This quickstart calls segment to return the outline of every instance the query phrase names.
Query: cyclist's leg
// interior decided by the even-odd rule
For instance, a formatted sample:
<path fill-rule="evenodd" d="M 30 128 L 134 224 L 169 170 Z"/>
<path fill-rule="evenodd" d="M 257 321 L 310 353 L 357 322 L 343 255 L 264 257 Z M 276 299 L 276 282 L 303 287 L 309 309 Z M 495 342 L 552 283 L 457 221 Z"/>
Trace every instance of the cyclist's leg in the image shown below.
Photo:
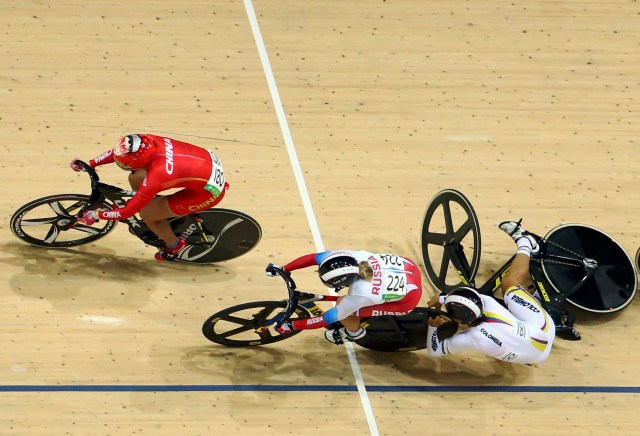
<path fill-rule="evenodd" d="M 225 187 L 217 197 L 209 191 L 201 188 L 195 189 L 191 189 L 187 188 L 167 196 L 170 209 L 174 214 L 174 216 L 182 216 L 208 209 L 212 208 L 221 202 L 225 195 L 228 184 L 226 184 Z"/>
<path fill-rule="evenodd" d="M 214 197 L 212 193 L 203 189 L 183 189 L 168 196 L 161 196 L 155 198 L 140 211 L 140 216 L 150 229 L 164 241 L 167 247 L 175 246 L 178 242 L 178 238 L 174 233 L 168 220 L 168 218 L 185 215 L 207 209 L 211 208 L 220 202 L 224 196 L 224 190 L 218 197 Z"/>
<path fill-rule="evenodd" d="M 509 271 L 507 275 L 503 280 L 501 284 L 503 295 L 505 295 L 509 289 L 515 286 L 519 286 L 526 290 L 531 282 L 530 269 L 529 271 L 530 263 L 530 255 L 523 253 L 517 253 L 509 267 Z"/>
<path fill-rule="evenodd" d="M 146 177 L 147 173 L 146 169 L 141 169 L 137 170 L 131 171 L 128 177 L 129 183 L 131 187 L 134 191 L 138 191 L 139 188 L 142 183 Z"/>
<path fill-rule="evenodd" d="M 153 232 L 164 241 L 166 246 L 173 246 L 178 242 L 175 234 L 174 234 L 168 219 L 178 215 L 170 209 L 168 197 L 160 196 L 153 199 L 144 207 L 140 211 L 140 216 L 152 232 Z"/>
<path fill-rule="evenodd" d="M 539 329 L 546 334 L 552 332 L 554 328 L 554 323 L 550 316 L 543 308 L 540 302 L 521 286 L 512 286 L 505 292 L 504 299 L 505 304 L 508 310 L 516 316 L 519 320 L 527 323 Z"/>

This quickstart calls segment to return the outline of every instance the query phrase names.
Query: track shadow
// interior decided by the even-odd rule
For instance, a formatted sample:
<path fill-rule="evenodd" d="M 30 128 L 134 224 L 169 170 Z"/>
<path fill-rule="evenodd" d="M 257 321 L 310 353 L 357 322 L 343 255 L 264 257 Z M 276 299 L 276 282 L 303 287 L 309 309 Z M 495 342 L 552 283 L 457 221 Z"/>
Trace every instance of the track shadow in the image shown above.
<path fill-rule="evenodd" d="M 75 305 L 95 307 L 121 307 L 138 308 L 143 306 L 148 302 L 150 293 L 166 282 L 189 283 L 199 279 L 206 279 L 207 283 L 232 280 L 235 276 L 235 272 L 223 266 L 215 265 L 195 265 L 179 263 L 160 263 L 152 259 L 141 259 L 116 255 L 114 251 L 102 247 L 92 246 L 86 247 L 49 249 L 17 243 L 0 244 L 4 256 L 0 258 L 9 288 L 15 293 L 26 298 L 45 299 L 56 306 L 68 308 L 68 303 L 73 301 Z"/>
<path fill-rule="evenodd" d="M 526 383 L 533 376 L 533 368 L 526 366 L 512 364 L 479 356 L 448 356 L 441 359 L 428 356 L 426 351 L 398 352 L 380 352 L 358 348 L 357 356 L 361 366 L 375 365 L 385 369 L 382 371 L 369 372 L 365 376 L 366 384 L 390 384 L 395 377 L 389 377 L 388 374 L 401 373 L 406 380 L 414 382 L 419 385 L 425 384 L 446 385 L 476 386 L 487 385 L 514 385 Z"/>
<path fill-rule="evenodd" d="M 214 345 L 185 349 L 180 362 L 186 369 L 204 375 L 200 379 L 215 383 L 247 385 L 284 384 L 340 385 L 353 383 L 353 375 L 344 348 L 326 344 L 324 340 L 315 337 L 306 339 L 293 349 L 284 349 L 273 346 L 237 348 Z M 444 359 L 434 359 L 421 352 L 377 352 L 356 346 L 358 364 L 362 369 L 365 385 L 394 385 L 398 383 L 412 385 L 460 385 L 464 386 L 525 384 L 531 379 L 534 369 L 527 366 L 515 365 L 482 357 L 448 357 Z"/>

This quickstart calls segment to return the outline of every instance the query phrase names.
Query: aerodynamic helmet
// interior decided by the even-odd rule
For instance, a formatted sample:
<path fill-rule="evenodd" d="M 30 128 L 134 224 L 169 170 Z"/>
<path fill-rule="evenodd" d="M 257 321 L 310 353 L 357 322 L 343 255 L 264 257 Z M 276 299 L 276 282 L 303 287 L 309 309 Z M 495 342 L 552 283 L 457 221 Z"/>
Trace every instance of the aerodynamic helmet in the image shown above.
<path fill-rule="evenodd" d="M 445 307 L 449 315 L 454 318 L 458 319 L 465 324 L 470 324 L 482 317 L 483 313 L 483 303 L 480 294 L 475 290 L 469 287 L 458 287 L 445 297 Z"/>
<path fill-rule="evenodd" d="M 147 137 L 135 134 L 131 134 L 121 138 L 113 150 L 114 158 L 117 165 L 124 170 L 136 170 L 146 167 L 151 161 L 158 151 L 157 145 Z"/>
<path fill-rule="evenodd" d="M 320 264 L 318 272 L 320 279 L 327 287 L 338 288 L 348 287 L 359 278 L 359 270 L 358 261 L 352 256 L 342 253 L 336 253 L 329 256 Z"/>

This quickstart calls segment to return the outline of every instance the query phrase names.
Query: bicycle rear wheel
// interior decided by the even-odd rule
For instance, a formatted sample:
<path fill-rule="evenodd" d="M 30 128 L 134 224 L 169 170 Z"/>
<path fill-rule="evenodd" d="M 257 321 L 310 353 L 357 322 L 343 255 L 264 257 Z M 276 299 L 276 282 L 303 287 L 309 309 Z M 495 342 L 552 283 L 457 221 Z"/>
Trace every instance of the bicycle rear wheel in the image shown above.
<path fill-rule="evenodd" d="M 579 224 L 564 224 L 553 229 L 545 236 L 547 253 L 570 257 L 595 259 L 597 266 L 592 276 L 574 293 L 567 298 L 567 302 L 575 306 L 590 312 L 606 313 L 619 311 L 629 305 L 635 296 L 637 288 L 637 276 L 631 258 L 619 243 L 609 235 L 602 231 L 591 226 Z M 569 289 L 584 277 L 585 271 L 582 267 L 547 260 L 543 257 L 541 261 L 543 271 L 547 279 L 557 292 L 562 292 Z"/>
<path fill-rule="evenodd" d="M 209 317 L 202 326 L 202 333 L 209 340 L 215 343 L 227 346 L 244 347 L 270 344 L 287 339 L 301 332 L 301 330 L 285 335 L 281 335 L 271 328 L 264 327 L 266 320 L 272 318 L 286 307 L 287 301 L 261 301 L 242 304 L 225 309 Z M 305 307 L 298 305 L 291 319 L 309 318 L 311 314 Z"/>
<path fill-rule="evenodd" d="M 427 276 L 433 286 L 441 292 L 450 292 L 458 286 L 465 284 L 460 274 L 468 275 L 467 279 L 472 281 L 477 273 L 481 251 L 481 241 L 479 223 L 474 210 L 467 198 L 461 193 L 452 189 L 445 189 L 435 195 L 428 205 L 424 215 L 421 234 L 421 245 L 424 265 Z M 462 256 L 463 260 L 468 266 L 468 271 L 458 271 L 444 247 L 445 243 L 455 244 Z"/>
<path fill-rule="evenodd" d="M 192 215 L 171 219 L 171 224 L 176 236 L 183 237 L 190 245 L 183 251 L 176 260 L 185 262 L 206 263 L 212 263 L 226 261 L 241 256 L 255 247 L 261 239 L 262 231 L 258 222 L 248 215 L 241 212 L 225 209 L 214 208 Z M 199 218 L 199 223 L 193 217 Z"/>
<path fill-rule="evenodd" d="M 101 220 L 90 226 L 78 223 L 71 226 L 73 217 L 89 202 L 90 196 L 81 194 L 63 194 L 44 197 L 32 201 L 19 208 L 12 216 L 10 222 L 10 227 L 13 234 L 23 241 L 33 245 L 52 248 L 77 246 L 88 243 L 103 237 L 115 227 L 118 221 L 106 220 Z M 108 204 L 98 204 L 95 208 L 110 209 Z"/>

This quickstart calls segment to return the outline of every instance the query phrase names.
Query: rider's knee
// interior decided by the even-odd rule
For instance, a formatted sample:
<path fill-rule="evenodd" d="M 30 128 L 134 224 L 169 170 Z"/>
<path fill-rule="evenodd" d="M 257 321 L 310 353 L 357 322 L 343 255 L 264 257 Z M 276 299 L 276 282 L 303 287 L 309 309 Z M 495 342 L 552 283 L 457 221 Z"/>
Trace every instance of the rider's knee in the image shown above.
<path fill-rule="evenodd" d="M 501 289 L 504 296 L 510 288 L 520 285 L 518 284 L 516 280 L 510 279 L 509 276 L 505 277 L 501 283 Z"/>
<path fill-rule="evenodd" d="M 137 191 L 146 177 L 147 173 L 145 169 L 140 169 L 131 172 L 128 177 L 128 180 L 130 185 L 133 190 Z"/>

